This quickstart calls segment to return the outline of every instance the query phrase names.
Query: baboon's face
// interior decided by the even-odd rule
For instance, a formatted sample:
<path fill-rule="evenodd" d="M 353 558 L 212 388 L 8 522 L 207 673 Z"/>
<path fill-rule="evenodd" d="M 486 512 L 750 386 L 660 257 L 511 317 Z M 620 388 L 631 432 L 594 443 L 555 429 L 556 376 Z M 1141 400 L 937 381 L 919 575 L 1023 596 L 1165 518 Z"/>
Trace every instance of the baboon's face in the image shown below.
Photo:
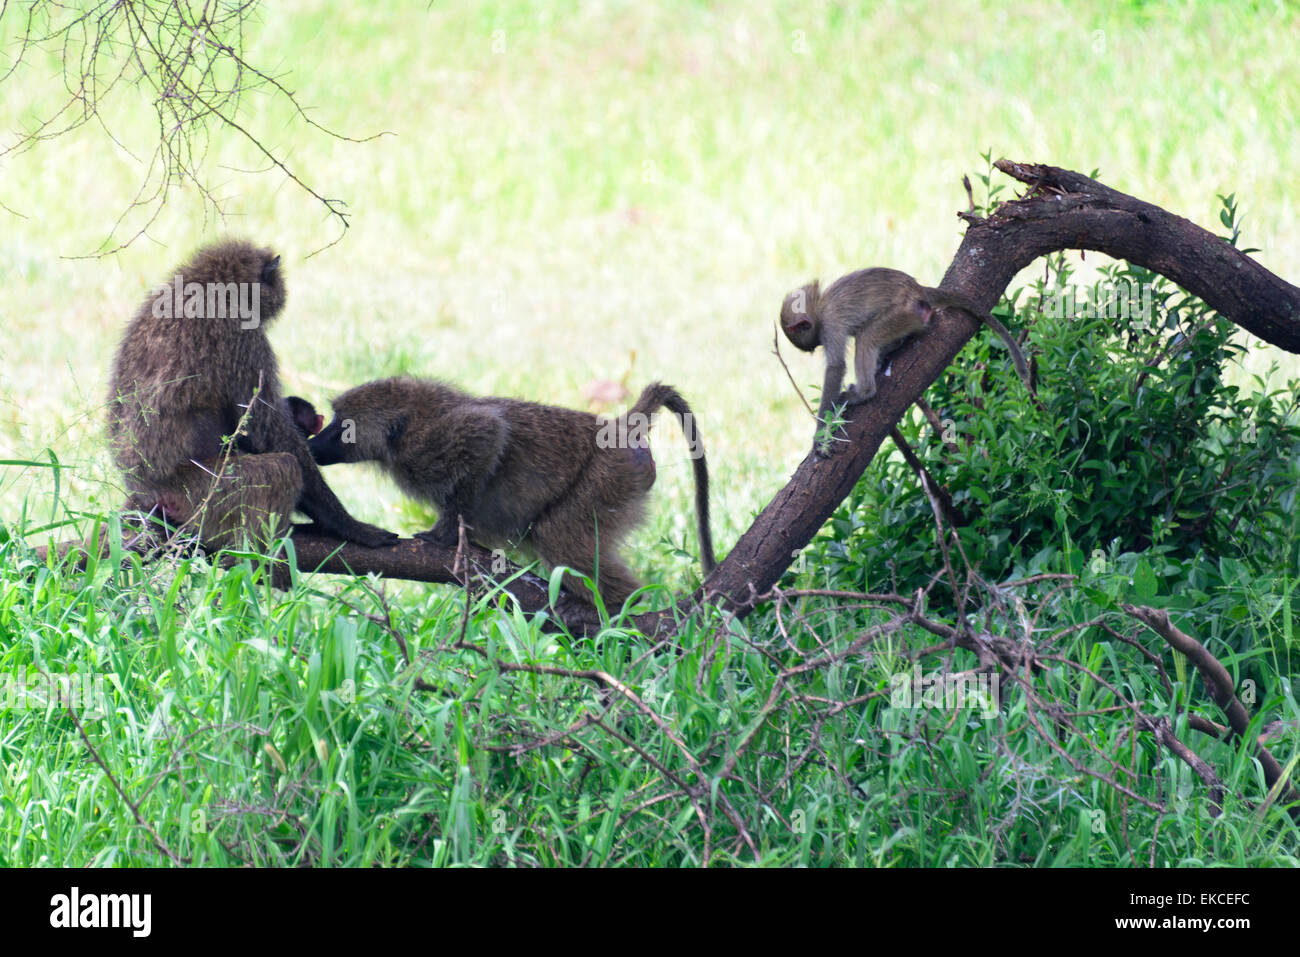
<path fill-rule="evenodd" d="M 397 443 L 405 429 L 405 415 L 390 409 L 378 410 L 354 408 L 339 400 L 335 402 L 335 418 L 307 442 L 318 465 L 372 461 L 388 461 L 395 457 Z"/>
<path fill-rule="evenodd" d="M 818 294 L 817 283 L 804 286 L 787 295 L 783 303 L 780 316 L 781 328 L 791 343 L 803 351 L 812 351 L 820 344 L 818 331 L 813 314 Z"/>
<path fill-rule="evenodd" d="M 323 466 L 345 462 L 360 461 L 355 455 L 355 443 L 344 443 L 343 438 L 346 424 L 339 418 L 335 418 L 332 422 L 308 441 L 311 454 L 318 465 Z"/>

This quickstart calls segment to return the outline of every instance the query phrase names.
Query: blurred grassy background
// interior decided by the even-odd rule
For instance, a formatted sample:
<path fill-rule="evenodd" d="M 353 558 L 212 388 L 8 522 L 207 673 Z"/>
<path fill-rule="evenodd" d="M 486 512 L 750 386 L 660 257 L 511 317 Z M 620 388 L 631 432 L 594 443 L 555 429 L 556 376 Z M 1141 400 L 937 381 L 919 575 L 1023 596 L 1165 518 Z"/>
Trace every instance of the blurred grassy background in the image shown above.
<path fill-rule="evenodd" d="M 95 124 L 0 162 L 0 458 L 32 458 L 50 448 L 67 467 L 61 489 L 67 507 L 114 507 L 121 500 L 101 432 L 110 352 L 126 318 L 147 291 L 196 245 L 229 231 L 277 245 L 287 262 L 291 305 L 273 334 L 289 389 L 318 401 L 369 377 L 406 372 L 450 378 L 469 389 L 582 407 L 583 383 L 626 375 L 633 391 L 656 376 L 677 385 L 698 410 L 715 475 L 716 536 L 723 553 L 806 452 L 810 424 L 770 349 L 781 294 L 800 282 L 874 264 L 895 266 L 937 283 L 960 240 L 961 173 L 983 171 L 980 152 L 1078 169 L 1217 231 L 1217 193 L 1237 192 L 1245 215 L 1244 239 L 1265 266 L 1294 281 L 1300 256 L 1294 123 L 1300 111 L 1296 4 L 1214 2 L 1113 5 L 1026 3 L 456 2 L 346 5 L 300 0 L 261 7 L 248 59 L 277 74 L 317 121 L 347 136 L 393 133 L 361 144 L 337 140 L 309 127 L 265 91 L 246 98 L 242 120 L 321 194 L 346 200 L 353 224 L 338 244 L 306 259 L 340 233 L 322 207 L 228 130 L 213 128 L 203 171 L 227 214 L 215 219 L 194 192 L 174 192 L 146 234 L 116 256 L 91 258 L 140 186 L 157 129 L 144 89 L 122 86 L 103 110 L 117 143 Z M 644 544 L 667 537 L 696 553 L 689 521 L 689 470 L 680 439 L 667 422 L 657 431 L 660 484 Z M 59 61 L 37 55 L 5 84 L 0 109 L 5 144 L 60 105 Z M 426 526 L 392 487 L 361 467 L 340 467 L 329 476 L 358 516 L 409 532 Z M 0 517 L 49 516 L 55 484 L 47 470 L 0 470 Z M 1296 359 L 1269 349 L 1251 355 L 1249 368 L 1297 373 Z M 20 23 L 12 10 L 0 23 L 0 69 L 8 69 Z M 786 353 L 798 380 L 813 384 L 820 360 Z M 137 232 L 146 216 L 130 213 L 117 235 Z M 660 561 L 643 556 L 634 562 L 653 579 Z"/>

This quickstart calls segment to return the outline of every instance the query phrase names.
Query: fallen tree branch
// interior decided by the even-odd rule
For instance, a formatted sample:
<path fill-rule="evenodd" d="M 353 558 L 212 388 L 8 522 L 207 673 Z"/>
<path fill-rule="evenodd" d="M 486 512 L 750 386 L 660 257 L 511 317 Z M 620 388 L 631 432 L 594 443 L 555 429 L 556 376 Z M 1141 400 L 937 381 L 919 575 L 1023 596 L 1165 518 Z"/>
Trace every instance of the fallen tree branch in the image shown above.
<path fill-rule="evenodd" d="M 316 531 L 313 525 L 294 525 L 290 534 L 296 567 L 302 572 L 363 576 L 372 573 L 386 578 L 469 587 L 475 594 L 495 589 L 510 596 L 526 614 L 547 613 L 561 627 L 575 635 L 594 635 L 604 624 L 593 605 L 563 588 L 554 607 L 549 604 L 549 581 L 510 563 L 483 548 L 466 543 L 460 558 L 469 580 L 457 564 L 458 548 L 437 546 L 422 539 L 400 539 L 394 545 L 369 548 Z M 108 525 L 101 526 L 96 544 L 89 539 L 60 542 L 51 548 L 42 546 L 35 548 L 38 559 L 46 562 L 50 550 L 61 560 L 73 557 L 76 566 L 83 569 L 92 551 L 102 561 L 112 554 Z M 123 552 L 142 555 L 147 559 L 168 549 L 157 537 L 124 531 Z M 646 635 L 654 635 L 676 619 L 669 613 L 652 612 L 634 616 L 631 623 Z M 288 584 L 277 578 L 277 585 Z M 619 609 L 610 609 L 611 616 Z"/>
<path fill-rule="evenodd" d="M 302 571 L 355 575 L 376 574 L 384 577 L 440 584 L 466 585 L 464 576 L 457 571 L 457 546 L 441 547 L 420 539 L 402 539 L 390 546 L 368 548 L 310 530 L 310 526 L 295 526 L 292 536 L 297 568 Z M 558 626 L 577 636 L 592 636 L 606 625 L 592 603 L 562 588 L 554 606 L 549 603 L 549 580 L 527 571 L 478 546 L 466 543 L 460 558 L 469 576 L 468 588 L 475 593 L 496 589 L 509 595 L 526 614 L 547 613 Z M 688 602 L 680 612 L 674 609 L 632 615 L 627 623 L 649 637 L 661 636 L 674 627 L 682 614 L 692 606 Z M 608 608 L 611 619 L 618 615 L 619 608 Z"/>
<path fill-rule="evenodd" d="M 1245 708 L 1235 694 L 1231 677 L 1226 668 L 1198 641 L 1173 625 L 1167 612 L 1162 609 L 1124 604 L 1122 608 L 1124 612 L 1144 624 L 1163 639 L 1173 648 L 1185 655 L 1201 675 L 1213 700 L 1224 711 L 1234 736 L 1245 739 L 1249 729 L 1250 719 Z M 1272 794 L 1279 795 L 1294 819 L 1300 819 L 1300 795 L 1284 776 L 1282 766 L 1266 747 L 1256 740 L 1254 750 Z"/>
<path fill-rule="evenodd" d="M 1291 352 L 1300 352 L 1300 289 L 1284 281 L 1217 236 L 1183 218 L 1065 169 L 999 160 L 996 168 L 1032 187 L 1024 198 L 1001 204 L 988 218 L 959 213 L 970 225 L 940 287 L 959 294 L 984 311 L 991 310 L 1017 273 L 1041 256 L 1067 249 L 1089 249 L 1142 265 L 1179 283 L 1250 333 Z M 731 550 L 708 583 L 727 607 L 742 615 L 749 610 L 754 595 L 767 593 L 791 563 L 792 557 L 812 539 L 848 495 L 902 415 L 945 370 L 982 324 L 961 310 L 943 310 L 932 320 L 931 330 L 892 354 L 893 374 L 882 382 L 874 400 L 847 410 L 846 443 L 827 460 L 809 455 Z"/>
<path fill-rule="evenodd" d="M 997 168 L 1030 186 L 1024 197 L 1000 205 L 986 219 L 969 212 L 958 214 L 970 224 L 941 287 L 963 296 L 984 312 L 993 307 L 1017 273 L 1040 256 L 1066 249 L 1091 249 L 1145 266 L 1179 283 L 1251 333 L 1288 351 L 1300 353 L 1300 289 L 1283 281 L 1220 238 L 1185 219 L 1066 169 L 998 160 Z M 706 582 L 707 593 L 729 612 L 743 617 L 770 593 L 797 553 L 811 541 L 868 468 L 883 440 L 906 411 L 943 372 L 983 324 L 962 310 L 939 310 L 927 332 L 891 355 L 893 370 L 871 402 L 847 409 L 843 443 L 831 458 L 806 457 Z M 452 570 L 453 551 L 410 539 L 386 548 L 365 549 L 320 536 L 294 533 L 300 568 L 348 574 L 367 574 L 438 583 L 460 583 Z M 506 588 L 527 612 L 545 609 L 546 588 L 541 579 L 519 575 Z M 632 623 L 656 635 L 705 596 L 699 591 L 674 611 L 638 616 Z M 599 624 L 595 615 L 570 606 L 558 618 L 578 632 L 587 633 Z M 472 549 L 475 576 L 487 580 L 491 563 L 482 549 Z M 498 580 L 515 570 L 499 571 Z"/>

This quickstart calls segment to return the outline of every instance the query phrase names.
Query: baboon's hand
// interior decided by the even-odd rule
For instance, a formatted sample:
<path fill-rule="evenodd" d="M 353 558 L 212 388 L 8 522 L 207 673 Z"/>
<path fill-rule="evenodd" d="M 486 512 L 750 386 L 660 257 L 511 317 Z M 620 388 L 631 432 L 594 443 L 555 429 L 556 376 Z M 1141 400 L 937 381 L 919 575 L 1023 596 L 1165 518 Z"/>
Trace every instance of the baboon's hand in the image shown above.
<path fill-rule="evenodd" d="M 844 400 L 846 404 L 852 406 L 862 404 L 873 398 L 877 391 L 874 387 L 869 391 L 856 384 L 848 389 L 845 394 Z"/>
<path fill-rule="evenodd" d="M 398 535 L 376 526 L 354 520 L 344 528 L 338 530 L 337 534 L 347 541 L 373 548 L 396 544 L 399 539 Z"/>
<path fill-rule="evenodd" d="M 839 430 L 837 423 L 842 419 L 836 407 L 842 404 L 843 396 L 839 402 L 826 408 L 819 409 L 816 428 L 812 445 L 812 452 L 817 460 L 826 460 L 833 452 Z"/>
<path fill-rule="evenodd" d="M 421 539 L 442 547 L 452 547 L 458 545 L 459 539 L 459 527 L 439 521 L 434 527 L 424 532 L 416 533 L 414 537 Z"/>

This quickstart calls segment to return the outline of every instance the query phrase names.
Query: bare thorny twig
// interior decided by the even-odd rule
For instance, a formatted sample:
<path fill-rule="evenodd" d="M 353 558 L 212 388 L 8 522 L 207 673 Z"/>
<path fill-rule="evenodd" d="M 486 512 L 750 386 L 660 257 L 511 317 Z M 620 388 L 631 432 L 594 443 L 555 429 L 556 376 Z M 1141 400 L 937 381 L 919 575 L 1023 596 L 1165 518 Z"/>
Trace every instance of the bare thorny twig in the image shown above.
<path fill-rule="evenodd" d="M 158 137 L 138 191 L 110 230 L 96 256 L 119 251 L 147 232 L 161 213 L 172 190 L 188 184 L 198 191 L 209 214 L 224 215 L 224 200 L 213 191 L 203 168 L 214 127 L 235 134 L 287 179 L 322 205 L 341 230 L 323 249 L 339 241 L 350 223 L 345 201 L 322 194 L 289 165 L 285 157 L 240 117 L 244 96 L 263 87 L 289 105 L 298 120 L 336 139 L 358 144 L 385 134 L 354 138 L 333 131 L 313 119 L 284 80 L 256 66 L 245 55 L 246 34 L 255 21 L 259 0 L 218 3 L 203 0 L 96 0 L 80 10 L 57 0 L 34 0 L 19 13 L 6 2 L 0 5 L 0 18 L 26 16 L 18 32 L 18 49 L 0 79 L 0 87 L 17 82 L 19 69 L 37 51 L 56 48 L 61 55 L 66 96 L 60 106 L 0 151 L 0 157 L 23 152 L 94 122 L 123 152 L 132 152 L 107 126 L 103 109 L 122 83 L 146 87 L 155 112 Z M 123 240 L 115 239 L 129 216 L 143 208 L 145 221 Z"/>

